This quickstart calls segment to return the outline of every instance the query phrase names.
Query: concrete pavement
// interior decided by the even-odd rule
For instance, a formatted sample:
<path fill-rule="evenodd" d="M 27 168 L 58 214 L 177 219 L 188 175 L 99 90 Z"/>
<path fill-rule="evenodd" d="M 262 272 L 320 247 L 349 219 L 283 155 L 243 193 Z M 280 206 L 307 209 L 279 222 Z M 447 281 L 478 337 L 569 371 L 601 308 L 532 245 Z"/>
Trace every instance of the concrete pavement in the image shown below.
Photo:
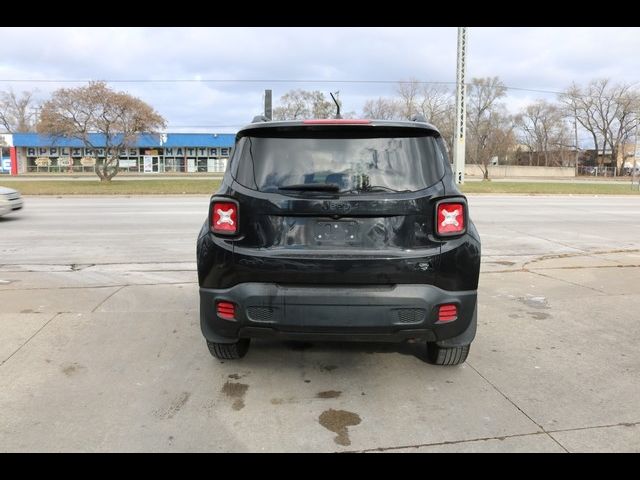
<path fill-rule="evenodd" d="M 640 451 L 640 369 L 638 309 L 640 302 L 640 199 L 631 197 L 470 196 L 470 210 L 484 241 L 478 334 L 465 365 L 447 368 L 430 366 L 421 360 L 423 352 L 415 345 L 254 342 L 245 360 L 219 362 L 210 357 L 198 328 L 195 238 L 206 213 L 207 197 L 144 197 L 27 198 L 25 210 L 0 222 L 0 451 L 553 451 Z"/>

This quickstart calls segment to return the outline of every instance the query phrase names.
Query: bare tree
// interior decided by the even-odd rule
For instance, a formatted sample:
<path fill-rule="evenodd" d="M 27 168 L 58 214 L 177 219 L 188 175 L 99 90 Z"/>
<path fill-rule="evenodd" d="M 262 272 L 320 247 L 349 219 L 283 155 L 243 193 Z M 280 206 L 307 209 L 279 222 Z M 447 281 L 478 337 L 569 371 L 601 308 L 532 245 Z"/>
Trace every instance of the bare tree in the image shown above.
<path fill-rule="evenodd" d="M 613 120 L 609 123 L 607 136 L 609 139 L 611 147 L 611 157 L 613 162 L 615 162 L 619 172 L 623 169 L 625 159 L 633 156 L 624 152 L 624 145 L 635 133 L 636 127 L 639 123 L 640 107 L 640 94 L 636 91 L 632 91 L 629 85 L 619 85 L 614 91 L 614 95 L 615 109 L 613 115 Z"/>
<path fill-rule="evenodd" d="M 544 165 L 549 166 L 554 160 L 554 151 L 563 149 L 566 144 L 567 131 L 562 112 L 557 106 L 544 100 L 539 100 L 524 108 L 515 118 L 519 141 L 528 147 L 530 164 L 532 164 L 532 156 L 535 151 L 537 159 L 537 164 L 540 165 L 540 159 L 544 157 Z"/>
<path fill-rule="evenodd" d="M 573 83 L 568 89 L 559 96 L 559 100 L 564 107 L 565 115 L 573 117 L 574 121 L 585 131 L 591 136 L 594 147 L 594 152 L 591 159 L 595 162 L 597 157 L 601 140 L 596 125 L 596 109 L 594 99 L 580 88 L 577 84 Z"/>
<path fill-rule="evenodd" d="M 280 105 L 273 110 L 273 116 L 274 120 L 294 120 L 306 118 L 310 117 L 310 111 L 305 93 L 303 90 L 292 90 L 282 95 L 279 101 Z"/>
<path fill-rule="evenodd" d="M 420 94 L 421 89 L 420 84 L 415 78 L 410 80 L 399 83 L 396 91 L 399 97 L 399 114 L 402 119 L 410 119 L 419 112 Z"/>
<path fill-rule="evenodd" d="M 422 114 L 428 122 L 436 126 L 440 131 L 450 150 L 452 149 L 453 135 L 455 120 L 455 112 L 453 92 L 449 89 L 441 86 L 422 85 L 416 79 L 398 83 L 396 90 L 397 98 L 381 98 L 367 100 L 363 107 L 363 117 L 370 118 L 392 120 L 408 120 L 417 114 Z"/>
<path fill-rule="evenodd" d="M 324 93 L 317 91 L 311 91 L 309 95 L 311 107 L 311 118 L 321 119 L 330 118 L 336 114 L 336 106 L 334 102 L 326 99 Z M 338 97 L 338 103 L 341 103 Z"/>
<path fill-rule="evenodd" d="M 612 84 L 609 79 L 592 80 L 584 89 L 573 83 L 559 98 L 565 109 L 567 115 L 572 115 L 576 123 L 592 137 L 594 149 L 594 161 L 600 153 L 601 158 L 600 165 L 606 156 L 610 156 L 612 162 L 621 168 L 624 161 L 624 155 L 619 155 L 621 148 L 633 133 L 638 122 L 638 112 L 640 108 L 640 94 L 627 84 Z"/>
<path fill-rule="evenodd" d="M 23 132 L 29 132 L 33 131 L 34 125 L 34 114 L 35 104 L 32 91 L 24 91 L 19 95 L 11 90 L 7 92 L 0 92 L 0 124 L 8 133 Z"/>
<path fill-rule="evenodd" d="M 389 120 L 400 119 L 400 107 L 398 101 L 394 99 L 383 98 L 381 97 L 375 100 L 367 100 L 363 107 L 363 117 L 366 118 L 384 120 Z"/>
<path fill-rule="evenodd" d="M 88 86 L 66 89 L 60 89 L 54 92 L 50 100 L 44 103 L 37 128 L 38 132 L 50 135 L 77 139 L 83 142 L 86 148 L 95 149 L 104 149 L 104 160 L 100 163 L 96 161 L 95 170 L 101 181 L 109 181 L 119 172 L 119 157 L 120 151 L 134 145 L 139 135 L 143 133 L 154 133 L 166 127 L 165 119 L 145 102 L 124 92 L 117 92 L 109 89 L 105 82 L 90 82 Z M 92 134 L 100 134 L 100 142 L 94 141 Z"/>
<path fill-rule="evenodd" d="M 498 100 L 506 95 L 506 86 L 496 77 L 489 77 L 485 78 L 473 78 L 469 86 L 468 93 L 467 121 L 468 151 L 471 162 L 479 165 L 483 173 L 483 179 L 489 179 L 489 163 L 493 157 L 506 154 L 508 147 L 503 143 L 513 139 L 513 123 L 506 111 L 506 107 Z"/>
<path fill-rule="evenodd" d="M 332 100 L 327 100 L 323 92 L 317 91 L 309 91 L 298 89 L 296 90 L 290 90 L 280 97 L 279 104 L 273 111 L 273 116 L 274 120 L 293 120 L 313 118 L 323 119 L 324 118 L 330 118 L 336 113 L 336 107 Z"/>
<path fill-rule="evenodd" d="M 449 151 L 453 151 L 453 141 L 455 125 L 455 108 L 453 90 L 442 86 L 426 85 L 420 91 L 418 99 L 418 112 L 422 114 L 428 122 L 437 127 L 440 131 L 447 144 Z"/>

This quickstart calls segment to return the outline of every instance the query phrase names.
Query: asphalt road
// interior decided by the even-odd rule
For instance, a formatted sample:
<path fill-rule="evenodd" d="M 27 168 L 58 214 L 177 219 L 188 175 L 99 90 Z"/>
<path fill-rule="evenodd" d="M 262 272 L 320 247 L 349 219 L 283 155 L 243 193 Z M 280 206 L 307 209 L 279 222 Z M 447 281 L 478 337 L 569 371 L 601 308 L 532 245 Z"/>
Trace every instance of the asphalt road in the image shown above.
<path fill-rule="evenodd" d="M 223 363 L 210 358 L 198 327 L 195 238 L 206 213 L 207 197 L 143 197 L 27 198 L 25 210 L 0 221 L 0 451 L 558 451 L 640 451 L 640 322 L 640 198 L 627 197 L 557 196 L 470 196 L 470 211 L 483 240 L 483 264 L 480 284 L 479 331 L 465 365 L 445 368 L 424 364 L 416 347 L 360 344 L 254 342 L 245 360 Z"/>
<path fill-rule="evenodd" d="M 628 184 L 631 189 L 632 176 L 613 177 L 579 176 L 580 177 L 518 177 L 496 178 L 492 179 L 493 182 L 560 183 L 582 183 L 605 184 Z M 222 179 L 223 174 L 219 173 L 197 174 L 168 174 L 133 174 L 131 175 L 121 174 L 116 177 L 116 180 L 132 181 L 146 180 L 150 181 L 159 180 L 198 180 L 209 181 L 212 179 Z M 16 176 L 0 175 L 0 183 L 9 183 L 15 181 L 99 181 L 98 175 L 90 174 L 79 175 L 41 174 L 35 175 L 22 175 Z M 483 180 L 481 176 L 466 176 L 465 180 L 469 182 L 480 182 Z M 634 182 L 637 186 L 638 181 L 637 176 Z"/>

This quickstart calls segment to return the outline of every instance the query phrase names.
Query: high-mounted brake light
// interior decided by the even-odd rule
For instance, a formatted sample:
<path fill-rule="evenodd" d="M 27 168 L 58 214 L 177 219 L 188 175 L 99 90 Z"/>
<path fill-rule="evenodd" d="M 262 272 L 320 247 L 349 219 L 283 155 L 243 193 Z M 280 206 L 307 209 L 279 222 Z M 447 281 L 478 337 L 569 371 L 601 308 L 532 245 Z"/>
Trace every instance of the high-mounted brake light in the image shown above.
<path fill-rule="evenodd" d="M 302 124 L 369 124 L 372 122 L 366 119 L 314 119 L 310 120 L 304 120 Z"/>
<path fill-rule="evenodd" d="M 211 230 L 213 233 L 225 235 L 234 235 L 238 233 L 238 222 L 239 218 L 238 205 L 233 202 L 213 202 L 211 205 Z"/>
<path fill-rule="evenodd" d="M 442 202 L 437 205 L 436 226 L 437 234 L 441 236 L 448 236 L 457 235 L 464 232 L 466 230 L 465 207 L 463 203 L 459 202 Z"/>

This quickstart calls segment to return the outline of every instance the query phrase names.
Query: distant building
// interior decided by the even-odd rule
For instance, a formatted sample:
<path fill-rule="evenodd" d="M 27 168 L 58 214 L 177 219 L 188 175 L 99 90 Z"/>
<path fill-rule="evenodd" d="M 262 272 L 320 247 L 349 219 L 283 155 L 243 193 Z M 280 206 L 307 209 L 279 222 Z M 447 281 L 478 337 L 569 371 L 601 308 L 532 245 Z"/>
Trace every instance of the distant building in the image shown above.
<path fill-rule="evenodd" d="M 512 156 L 514 165 L 531 166 L 566 167 L 575 167 L 576 163 L 576 152 L 574 148 L 554 148 L 550 149 L 546 152 L 540 152 L 533 150 L 528 146 L 523 144 L 517 144 Z"/>
<path fill-rule="evenodd" d="M 140 135 L 135 145 L 119 152 L 121 171 L 153 174 L 175 172 L 186 173 L 209 172 L 224 172 L 235 140 L 235 134 L 168 133 L 159 135 L 151 134 Z M 17 133 L 10 135 L 4 134 L 4 143 L 8 145 L 3 151 L 9 150 L 11 173 L 15 175 L 34 173 L 72 173 L 93 172 L 95 164 L 102 162 L 105 156 L 104 140 L 100 134 L 92 134 L 91 143 L 99 147 L 94 149 L 86 148 L 80 140 L 39 135 L 34 133 Z"/>

